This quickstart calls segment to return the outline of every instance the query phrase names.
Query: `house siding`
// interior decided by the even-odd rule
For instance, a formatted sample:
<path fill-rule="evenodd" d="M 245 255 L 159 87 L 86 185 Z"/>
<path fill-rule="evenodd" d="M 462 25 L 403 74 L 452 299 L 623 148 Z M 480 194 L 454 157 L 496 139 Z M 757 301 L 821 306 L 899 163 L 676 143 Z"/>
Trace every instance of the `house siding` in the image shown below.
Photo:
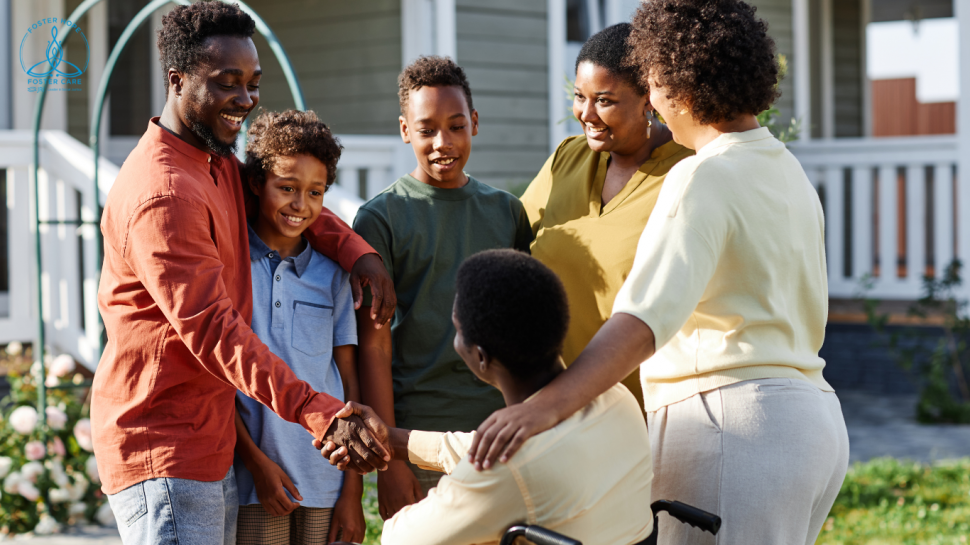
<path fill-rule="evenodd" d="M 472 88 L 474 105 L 479 114 L 479 132 L 473 141 L 473 151 L 466 170 L 481 181 L 506 189 L 519 189 L 534 178 L 547 158 L 549 147 L 547 15 L 545 0 L 495 0 L 485 3 L 472 0 L 457 0 L 456 5 L 456 23 L 457 61 L 465 70 Z"/>
<path fill-rule="evenodd" d="M 247 3 L 263 18 L 276 35 L 290 59 L 302 88 L 308 110 L 314 110 L 337 134 L 398 134 L 398 104 L 396 79 L 401 69 L 401 9 L 399 0 L 369 0 L 365 2 L 351 2 L 335 0 L 252 0 Z M 264 75 L 260 85 L 260 107 L 270 110 L 282 110 L 294 107 L 292 96 L 280 66 L 265 40 L 258 33 L 254 37 Z"/>
<path fill-rule="evenodd" d="M 764 19 L 768 25 L 768 33 L 775 41 L 777 53 L 785 56 L 789 64 L 788 74 L 780 83 L 781 96 L 775 103 L 780 112 L 778 122 L 783 127 L 787 127 L 794 114 L 794 91 L 792 63 L 798 61 L 794 58 L 793 25 L 791 0 L 756 0 L 750 3 L 756 7 L 757 16 Z"/>
<path fill-rule="evenodd" d="M 833 1 L 832 5 L 834 105 L 834 136 L 839 137 L 863 137 L 864 129 L 862 76 L 864 72 L 862 54 L 863 38 L 861 16 L 861 1 Z"/>

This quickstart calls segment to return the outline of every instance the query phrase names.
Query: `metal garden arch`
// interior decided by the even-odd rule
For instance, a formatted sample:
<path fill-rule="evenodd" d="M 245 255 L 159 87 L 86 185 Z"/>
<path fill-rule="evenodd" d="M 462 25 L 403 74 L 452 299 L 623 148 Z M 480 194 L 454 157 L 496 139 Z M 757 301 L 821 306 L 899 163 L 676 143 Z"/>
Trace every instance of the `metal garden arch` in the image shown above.
<path fill-rule="evenodd" d="M 130 39 L 138 29 L 155 11 L 169 3 L 184 5 L 191 4 L 190 0 L 153 0 L 138 12 L 122 33 L 107 60 L 104 74 L 98 88 L 90 128 L 89 142 L 94 158 L 92 203 L 95 219 L 91 221 L 77 220 L 40 220 L 39 183 L 40 158 L 39 153 L 39 134 L 49 79 L 45 78 L 35 109 L 32 148 L 33 152 L 32 195 L 34 200 L 35 244 L 37 275 L 36 295 L 38 314 L 38 340 L 34 353 L 42 378 L 38 382 L 38 416 L 42 426 L 46 424 L 46 387 L 43 379 L 46 375 L 45 360 L 45 323 L 43 315 L 42 260 L 40 226 L 47 224 L 94 225 L 95 259 L 100 261 L 102 250 L 99 228 L 100 220 L 100 198 L 98 180 L 100 145 L 99 140 L 102 112 L 115 66 Z M 241 0 L 221 0 L 238 4 L 241 9 L 253 18 L 257 30 L 267 41 L 282 69 L 297 109 L 306 110 L 303 94 L 292 65 L 277 37 L 261 17 L 251 8 Z M 67 20 L 75 23 L 102 0 L 85 0 L 71 14 Z M 99 313 L 96 325 L 98 344 L 96 355 L 99 359 L 104 348 L 101 343 L 103 325 Z M 65 41 L 70 34 L 65 26 L 57 37 L 57 49 L 62 48 Z"/>

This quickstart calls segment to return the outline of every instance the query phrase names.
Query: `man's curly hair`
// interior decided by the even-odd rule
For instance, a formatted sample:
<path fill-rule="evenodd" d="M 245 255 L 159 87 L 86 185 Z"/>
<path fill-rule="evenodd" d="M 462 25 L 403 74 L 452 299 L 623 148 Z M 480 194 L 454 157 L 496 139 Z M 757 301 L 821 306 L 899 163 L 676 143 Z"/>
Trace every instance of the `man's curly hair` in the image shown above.
<path fill-rule="evenodd" d="M 398 91 L 401 114 L 406 116 L 410 91 L 426 86 L 431 87 L 457 86 L 462 88 L 466 98 L 469 110 L 473 110 L 471 89 L 463 69 L 448 57 L 432 56 L 422 56 L 405 68 L 398 77 Z"/>
<path fill-rule="evenodd" d="M 668 98 L 688 109 L 696 120 L 702 124 L 730 121 L 744 114 L 756 115 L 769 108 L 779 94 L 777 87 L 779 71 L 774 42 L 767 32 L 767 24 L 755 15 L 755 8 L 740 0 L 652 0 L 641 4 L 634 17 L 629 62 L 640 67 L 641 82 L 649 89 L 648 75 L 668 90 Z"/>
<path fill-rule="evenodd" d="M 258 185 L 262 185 L 265 181 L 267 172 L 272 170 L 276 160 L 280 157 L 300 155 L 304 154 L 314 157 L 326 166 L 327 172 L 326 190 L 330 188 L 336 177 L 336 167 L 341 154 L 342 147 L 327 125 L 321 121 L 313 111 L 288 110 L 283 112 L 262 112 L 254 121 L 247 134 L 246 159 L 243 172 L 247 178 Z"/>
<path fill-rule="evenodd" d="M 630 51 L 628 40 L 631 33 L 632 27 L 629 23 L 619 23 L 608 27 L 593 35 L 584 43 L 576 60 L 575 66 L 576 70 L 582 62 L 589 62 L 597 66 L 604 68 L 615 77 L 622 79 L 631 85 L 641 97 L 647 93 L 646 88 L 642 85 L 640 80 L 638 66 L 626 61 Z"/>
<path fill-rule="evenodd" d="M 255 24 L 252 18 L 240 9 L 237 4 L 229 4 L 216 0 L 205 0 L 185 6 L 178 6 L 162 19 L 162 27 L 157 33 L 157 46 L 160 53 L 160 62 L 164 72 L 173 69 L 183 73 L 189 73 L 201 63 L 205 61 L 204 45 L 207 38 L 214 36 L 252 37 L 255 30 Z"/>
<path fill-rule="evenodd" d="M 549 368 L 560 356 L 569 321 L 568 303 L 564 288 L 558 276 L 550 269 L 528 254 L 509 249 L 483 251 L 473 255 L 463 262 L 458 271 L 456 285 L 455 315 L 460 325 L 466 345 L 479 345 L 491 356 L 498 359 L 509 372 L 521 378 L 529 378 Z"/>

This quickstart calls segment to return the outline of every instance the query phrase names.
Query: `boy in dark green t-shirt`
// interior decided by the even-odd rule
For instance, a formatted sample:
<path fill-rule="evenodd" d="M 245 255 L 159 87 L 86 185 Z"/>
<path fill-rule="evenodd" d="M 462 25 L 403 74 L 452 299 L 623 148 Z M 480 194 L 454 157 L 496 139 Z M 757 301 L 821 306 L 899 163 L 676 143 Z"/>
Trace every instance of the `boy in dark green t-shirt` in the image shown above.
<path fill-rule="evenodd" d="M 455 331 L 451 318 L 457 269 L 467 257 L 486 249 L 513 248 L 528 252 L 533 236 L 524 208 L 515 196 L 482 183 L 462 172 L 471 152 L 471 138 L 478 132 L 478 113 L 473 109 L 471 91 L 463 70 L 447 57 L 422 57 L 406 68 L 398 78 L 401 114 L 399 118 L 401 138 L 412 145 L 418 166 L 360 208 L 353 227 L 381 256 L 396 286 L 397 309 L 390 328 L 377 329 L 366 305 L 358 310 L 359 368 L 362 399 L 390 426 L 439 431 L 471 431 L 504 403 L 499 391 L 475 378 L 452 347 Z M 422 499 L 442 475 L 392 460 L 387 470 L 378 474 L 380 516 L 390 518 L 398 509 Z"/>

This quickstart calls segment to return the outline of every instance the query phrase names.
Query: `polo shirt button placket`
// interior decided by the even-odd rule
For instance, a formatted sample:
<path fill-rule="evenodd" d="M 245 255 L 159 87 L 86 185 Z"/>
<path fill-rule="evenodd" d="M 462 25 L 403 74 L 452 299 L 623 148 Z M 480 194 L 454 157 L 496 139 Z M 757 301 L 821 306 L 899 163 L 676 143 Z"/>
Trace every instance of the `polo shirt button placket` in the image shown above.
<path fill-rule="evenodd" d="M 276 281 L 279 282 L 281 281 L 281 277 L 280 275 L 276 275 L 275 278 Z"/>

